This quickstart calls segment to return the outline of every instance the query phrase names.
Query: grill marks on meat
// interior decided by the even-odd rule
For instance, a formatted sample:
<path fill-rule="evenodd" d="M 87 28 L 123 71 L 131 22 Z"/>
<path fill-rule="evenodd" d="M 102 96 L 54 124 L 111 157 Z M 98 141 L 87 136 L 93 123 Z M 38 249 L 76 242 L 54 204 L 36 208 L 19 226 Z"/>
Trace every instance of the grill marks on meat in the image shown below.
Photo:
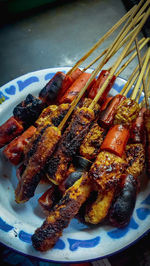
<path fill-rule="evenodd" d="M 125 160 L 124 159 L 117 156 L 108 152 L 103 152 L 103 151 L 99 153 L 96 160 L 92 166 L 90 170 L 89 177 L 98 184 L 99 187 L 101 191 L 107 191 L 113 187 L 117 185 L 121 175 L 127 165 Z"/>
<path fill-rule="evenodd" d="M 37 229 L 32 237 L 32 243 L 35 248 L 36 249 L 40 251 L 46 251 L 54 246 L 59 238 L 62 234 L 63 229 L 65 229 L 69 224 L 71 220 L 78 212 L 82 204 L 86 201 L 90 194 L 91 190 L 91 186 L 90 181 L 87 175 L 88 174 L 83 174 L 83 175 L 80 179 L 75 182 L 73 186 L 68 189 L 61 200 L 53 209 L 49 214 L 49 215 L 46 219 L 41 227 Z"/>
<path fill-rule="evenodd" d="M 121 124 L 130 128 L 131 127 L 133 122 L 137 117 L 139 113 L 140 109 L 139 104 L 132 100 L 133 99 L 126 98 L 118 107 L 115 117 L 114 122 L 114 124 Z"/>
<path fill-rule="evenodd" d="M 54 105 L 50 105 L 49 107 L 45 108 L 36 122 L 36 125 L 41 126 L 47 121 L 52 123 L 53 125 L 57 127 L 63 119 L 66 114 L 68 111 L 70 107 L 70 104 L 62 104 L 58 106 Z"/>
<path fill-rule="evenodd" d="M 61 133 L 60 132 L 57 128 L 51 125 L 48 125 L 42 135 L 39 142 L 37 143 L 35 152 L 34 153 L 29 159 L 28 164 L 25 169 L 16 189 L 15 193 L 16 197 L 16 202 L 19 203 L 27 201 L 29 198 L 33 196 L 36 188 L 40 180 L 41 176 L 41 172 L 43 169 L 45 165 L 47 160 L 51 155 L 53 152 L 55 148 L 55 143 L 59 141 Z"/>
<path fill-rule="evenodd" d="M 68 167 L 68 163 L 72 160 L 72 158 L 76 153 L 79 148 L 82 141 L 89 128 L 90 125 L 94 118 L 94 114 L 92 110 L 88 109 L 89 108 L 81 107 L 83 108 L 78 108 L 73 117 L 68 127 L 65 131 L 59 143 L 59 145 L 55 152 L 53 157 L 49 160 L 47 170 L 48 175 L 51 181 L 55 184 L 59 184 L 63 182 L 65 178 L 66 172 Z"/>
<path fill-rule="evenodd" d="M 142 144 L 131 144 L 126 146 L 126 150 L 125 150 L 127 158 L 126 159 L 128 164 L 128 168 L 126 169 L 126 173 L 133 175 L 135 178 L 139 176 L 142 172 L 144 168 L 145 162 L 145 152 L 144 148 Z"/>
<path fill-rule="evenodd" d="M 100 147 L 103 141 L 104 137 L 104 129 L 100 127 L 97 123 L 94 123 L 91 128 L 90 130 L 85 137 L 80 147 L 80 155 L 84 157 L 89 160 L 94 160 L 98 154 L 100 149 Z"/>

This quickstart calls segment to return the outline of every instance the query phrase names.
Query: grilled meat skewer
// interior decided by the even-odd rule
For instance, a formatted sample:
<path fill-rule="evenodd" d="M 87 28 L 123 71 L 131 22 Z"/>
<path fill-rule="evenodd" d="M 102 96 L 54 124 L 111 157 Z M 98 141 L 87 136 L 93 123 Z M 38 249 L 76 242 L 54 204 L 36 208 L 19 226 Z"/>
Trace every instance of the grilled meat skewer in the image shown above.
<path fill-rule="evenodd" d="M 59 238 L 62 234 L 63 229 L 67 227 L 69 224 L 71 220 L 78 212 L 81 206 L 89 196 L 91 191 L 91 186 L 90 181 L 87 174 L 83 174 L 83 176 L 78 180 L 74 183 L 74 185 L 67 190 L 66 191 L 60 202 L 53 208 L 49 214 L 41 227 L 36 230 L 32 237 L 32 243 L 35 248 L 40 251 L 46 251 L 54 246 Z"/>

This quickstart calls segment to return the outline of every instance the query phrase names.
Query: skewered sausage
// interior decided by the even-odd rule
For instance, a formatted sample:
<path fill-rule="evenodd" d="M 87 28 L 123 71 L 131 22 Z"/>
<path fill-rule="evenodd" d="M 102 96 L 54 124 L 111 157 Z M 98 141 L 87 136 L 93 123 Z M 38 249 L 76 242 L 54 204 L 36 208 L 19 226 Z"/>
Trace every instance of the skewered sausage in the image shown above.
<path fill-rule="evenodd" d="M 39 132 L 40 138 L 38 136 L 38 142 L 37 140 L 36 145 L 34 148 L 34 152 L 30 157 L 28 161 L 28 165 L 27 165 L 19 182 L 15 191 L 16 199 L 16 203 L 21 203 L 26 201 L 33 197 L 36 188 L 41 178 L 41 172 L 45 166 L 46 162 L 53 152 L 60 138 L 61 134 L 59 130 L 55 127 L 50 124 L 48 124 L 44 127 L 44 131 L 42 127 L 42 131 L 41 128 L 36 130 Z"/>
<path fill-rule="evenodd" d="M 101 146 L 101 150 L 106 150 L 115 154 L 118 156 L 122 157 L 123 153 L 124 153 L 125 147 L 129 138 L 130 134 L 128 129 L 121 125 L 114 125 L 114 126 L 110 128 Z"/>
<path fill-rule="evenodd" d="M 108 70 L 102 70 L 100 74 L 99 75 L 99 76 L 94 84 L 90 90 L 88 96 L 89 98 L 94 99 L 94 98 L 97 94 L 100 89 L 108 77 L 110 73 L 110 71 Z M 100 98 L 99 101 L 100 104 L 103 103 L 106 98 L 106 97 L 113 85 L 115 80 L 116 80 L 116 78 L 114 75 L 111 80 L 103 93 Z"/>
<path fill-rule="evenodd" d="M 45 103 L 48 105 L 53 104 L 55 103 L 57 96 L 62 87 L 63 80 L 65 79 L 66 75 L 62 72 L 57 72 L 53 77 L 45 86 L 40 92 L 39 94 L 39 98 Z"/>
<path fill-rule="evenodd" d="M 145 135 L 144 118 L 144 114 L 146 110 L 147 109 L 143 107 L 140 111 L 138 116 L 134 123 L 132 125 L 130 136 L 130 142 L 133 143 L 143 143 L 144 145 L 145 141 Z"/>
<path fill-rule="evenodd" d="M 148 108 L 144 114 L 145 127 L 146 133 L 146 170 L 149 177 L 150 174 L 150 111 Z"/>
<path fill-rule="evenodd" d="M 84 87 L 91 76 L 91 74 L 89 73 L 85 73 L 85 72 L 81 74 L 70 87 L 63 96 L 60 100 L 59 103 L 71 103 L 75 98 L 81 90 Z"/>
<path fill-rule="evenodd" d="M 24 150 L 25 146 L 29 141 L 29 140 L 33 135 L 35 133 L 36 129 L 34 126 L 31 126 L 21 135 L 16 138 L 7 145 L 3 152 L 5 156 L 12 164 L 17 165 L 20 163 L 24 156 Z"/>
<path fill-rule="evenodd" d="M 64 195 L 60 201 L 53 209 L 49 214 L 48 216 L 41 227 L 37 229 L 33 235 L 32 236 L 32 243 L 35 249 L 39 250 L 40 251 L 45 251 L 53 247 L 56 243 L 59 238 L 62 234 L 62 232 L 69 224 L 71 220 L 78 212 L 81 206 L 86 200 L 89 196 L 91 191 L 91 186 L 90 181 L 87 175 L 88 174 L 83 174 L 83 176 L 78 180 L 74 183 L 74 185 L 67 190 L 66 191 Z"/>
<path fill-rule="evenodd" d="M 135 206 L 137 191 L 137 182 L 135 178 L 131 175 L 129 174 L 124 177 L 121 185 L 122 187 L 119 194 L 112 205 L 110 210 L 109 213 L 109 220 L 111 224 L 112 225 L 118 227 L 125 227 L 129 222 Z"/>
<path fill-rule="evenodd" d="M 112 99 L 108 104 L 106 108 L 106 109 L 103 110 L 100 114 L 98 122 L 103 128 L 107 128 L 110 127 L 113 123 L 114 117 L 116 113 L 118 106 L 125 98 L 125 97 L 119 94 L 112 98 Z"/>
<path fill-rule="evenodd" d="M 0 126 L 0 148 L 1 148 L 7 144 L 20 134 L 22 133 L 24 129 L 21 123 L 19 123 L 13 116 L 7 120 L 4 124 Z"/>

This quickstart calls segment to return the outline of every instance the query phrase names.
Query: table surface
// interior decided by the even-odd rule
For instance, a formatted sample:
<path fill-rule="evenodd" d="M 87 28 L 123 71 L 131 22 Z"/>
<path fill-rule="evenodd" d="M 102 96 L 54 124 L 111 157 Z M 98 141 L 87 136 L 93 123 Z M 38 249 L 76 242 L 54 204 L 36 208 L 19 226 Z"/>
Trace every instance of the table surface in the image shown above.
<path fill-rule="evenodd" d="M 61 1 L 61 4 L 57 5 L 57 3 L 47 6 L 29 15 L 23 17 L 18 20 L 9 22 L 1 27 L 0 34 L 0 60 L 1 64 L 0 77 L 0 86 L 21 75 L 34 71 L 47 68 L 66 66 L 72 67 L 79 58 L 94 45 L 94 43 L 124 15 L 126 11 L 121 0 L 77 0 L 75 1 Z M 150 239 L 148 234 L 140 243 L 140 241 L 123 253 L 117 256 L 124 258 L 129 255 L 131 258 L 132 251 L 136 258 L 136 250 L 138 250 L 138 256 L 140 256 L 140 250 L 142 250 L 142 254 L 147 251 L 149 256 L 149 246 Z M 87 61 L 82 64 L 82 67 L 86 66 L 89 62 L 109 45 L 113 41 L 111 36 Z M 136 58 L 120 76 L 127 79 L 138 62 Z M 110 260 L 113 266 L 120 265 L 116 263 L 117 260 L 115 255 Z M 107 68 L 111 66 L 116 59 L 115 56 L 105 67 Z M 135 264 L 131 265 L 137 265 L 138 258 Z M 128 265 L 122 262 L 121 265 Z M 140 248 L 142 244 L 143 249 Z M 150 265 L 150 264 L 142 264 L 145 265 Z"/>

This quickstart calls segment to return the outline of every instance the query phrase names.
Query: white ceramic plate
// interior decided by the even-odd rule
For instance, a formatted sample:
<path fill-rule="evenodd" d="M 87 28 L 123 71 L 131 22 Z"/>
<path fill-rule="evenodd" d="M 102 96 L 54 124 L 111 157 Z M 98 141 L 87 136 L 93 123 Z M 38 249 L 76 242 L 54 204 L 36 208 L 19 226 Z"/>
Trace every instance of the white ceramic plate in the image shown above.
<path fill-rule="evenodd" d="M 34 197 L 24 204 L 20 204 L 15 203 L 14 194 L 14 190 L 17 184 L 16 172 L 16 168 L 11 165 L 3 156 L 2 152 L 0 152 L 0 241 L 4 244 L 13 249 L 22 253 L 50 261 L 61 262 L 77 262 L 93 260 L 111 255 L 122 250 L 132 244 L 149 230 L 150 226 L 149 218 L 150 212 L 150 182 L 146 182 L 138 196 L 133 216 L 129 225 L 123 229 L 119 229 L 108 226 L 103 226 L 89 227 L 80 223 L 75 219 L 73 219 L 69 227 L 65 229 L 63 235 L 52 250 L 42 253 L 35 250 L 31 244 L 31 236 L 37 227 L 41 225 L 44 219 L 44 217 L 38 205 L 37 200 L 47 188 L 46 185 L 39 185 L 37 189 Z M 24 75 L 8 83 L 1 88 L 0 92 L 0 96 L 5 95 L 6 101 L 0 105 L 0 124 L 6 121 L 12 114 L 13 107 L 26 97 L 29 92 L 36 95 L 54 74 L 58 71 L 62 71 L 66 72 L 69 68 L 53 68 L 51 69 L 41 70 Z M 121 91 L 122 88 L 126 81 L 118 77 L 111 92 L 114 95 Z"/>

